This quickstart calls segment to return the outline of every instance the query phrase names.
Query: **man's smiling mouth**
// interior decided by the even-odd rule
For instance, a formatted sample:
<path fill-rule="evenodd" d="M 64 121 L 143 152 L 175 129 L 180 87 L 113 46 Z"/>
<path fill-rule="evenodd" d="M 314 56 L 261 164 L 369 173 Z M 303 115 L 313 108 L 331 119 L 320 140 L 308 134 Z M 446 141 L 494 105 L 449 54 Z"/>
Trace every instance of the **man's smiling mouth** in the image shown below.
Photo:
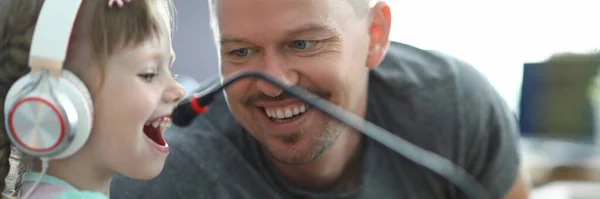
<path fill-rule="evenodd" d="M 279 107 L 263 107 L 263 110 L 267 117 L 273 121 L 278 122 L 284 122 L 287 120 L 293 119 L 298 117 L 305 113 L 310 107 L 308 104 L 301 104 L 295 103 L 297 104 L 292 104 L 287 106 Z"/>

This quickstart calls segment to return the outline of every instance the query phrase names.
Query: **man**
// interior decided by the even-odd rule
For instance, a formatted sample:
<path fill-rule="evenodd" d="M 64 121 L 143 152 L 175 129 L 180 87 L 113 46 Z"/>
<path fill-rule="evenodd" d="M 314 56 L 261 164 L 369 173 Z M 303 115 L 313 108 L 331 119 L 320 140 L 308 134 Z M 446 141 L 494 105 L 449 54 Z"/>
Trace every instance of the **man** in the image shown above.
<path fill-rule="evenodd" d="M 519 174 L 519 159 L 516 145 L 518 136 L 513 114 L 508 110 L 503 100 L 484 77 L 469 65 L 445 55 L 421 50 L 388 40 L 391 15 L 389 6 L 382 2 L 370 5 L 368 0 L 214 0 L 211 4 L 214 30 L 218 40 L 221 62 L 220 71 L 223 79 L 238 71 L 259 70 L 289 85 L 297 85 L 418 145 L 451 160 L 464 168 L 476 178 L 494 198 L 527 198 L 527 190 Z M 246 79 L 232 85 L 212 103 L 209 112 L 197 118 L 188 129 L 173 128 L 167 137 L 172 149 L 165 168 L 160 176 L 150 181 L 136 181 L 120 176 L 113 179 L 112 199 L 204 198 L 227 199 L 348 198 L 364 199 L 409 198 L 465 198 L 461 191 L 444 178 L 412 162 L 373 140 L 339 123 L 274 86 L 258 79 Z"/>

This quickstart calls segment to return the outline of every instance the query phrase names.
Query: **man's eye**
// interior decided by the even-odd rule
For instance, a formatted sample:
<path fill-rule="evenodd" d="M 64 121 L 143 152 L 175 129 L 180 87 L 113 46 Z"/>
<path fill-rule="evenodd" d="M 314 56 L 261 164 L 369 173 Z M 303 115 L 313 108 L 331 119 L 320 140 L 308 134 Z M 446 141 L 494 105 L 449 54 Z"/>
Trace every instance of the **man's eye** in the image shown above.
<path fill-rule="evenodd" d="M 240 48 L 242 49 L 237 49 L 232 51 L 231 54 L 239 57 L 244 57 L 249 55 L 252 51 L 251 49 L 247 48 Z"/>
<path fill-rule="evenodd" d="M 159 74 L 156 73 L 147 73 L 143 74 L 137 75 L 145 81 L 150 82 Z"/>
<path fill-rule="evenodd" d="M 297 40 L 292 43 L 292 47 L 299 50 L 305 50 L 311 47 L 314 43 L 314 41 L 306 40 Z"/>

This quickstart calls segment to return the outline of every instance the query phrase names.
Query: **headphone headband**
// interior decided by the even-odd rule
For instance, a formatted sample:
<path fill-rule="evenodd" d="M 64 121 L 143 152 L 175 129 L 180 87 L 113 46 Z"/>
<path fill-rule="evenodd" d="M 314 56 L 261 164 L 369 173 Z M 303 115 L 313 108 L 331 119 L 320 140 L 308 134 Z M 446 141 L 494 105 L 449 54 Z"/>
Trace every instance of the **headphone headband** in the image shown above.
<path fill-rule="evenodd" d="M 80 7 L 83 0 L 45 0 L 39 14 L 33 35 L 29 57 L 29 65 L 31 68 L 42 69 L 61 69 L 65 60 L 73 27 Z"/>

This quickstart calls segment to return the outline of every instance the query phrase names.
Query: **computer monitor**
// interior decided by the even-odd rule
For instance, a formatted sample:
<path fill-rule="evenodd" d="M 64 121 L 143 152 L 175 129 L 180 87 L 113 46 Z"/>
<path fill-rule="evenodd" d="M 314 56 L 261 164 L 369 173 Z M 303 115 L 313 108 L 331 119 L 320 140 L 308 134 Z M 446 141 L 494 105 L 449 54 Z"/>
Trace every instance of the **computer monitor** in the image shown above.
<path fill-rule="evenodd" d="M 561 61 L 551 62 L 529 63 L 524 64 L 519 116 L 519 126 L 523 137 L 548 138 L 570 141 L 589 143 L 598 143 L 596 133 L 594 110 L 589 95 L 589 88 L 591 81 L 597 74 L 599 62 L 588 59 L 567 59 Z"/>

